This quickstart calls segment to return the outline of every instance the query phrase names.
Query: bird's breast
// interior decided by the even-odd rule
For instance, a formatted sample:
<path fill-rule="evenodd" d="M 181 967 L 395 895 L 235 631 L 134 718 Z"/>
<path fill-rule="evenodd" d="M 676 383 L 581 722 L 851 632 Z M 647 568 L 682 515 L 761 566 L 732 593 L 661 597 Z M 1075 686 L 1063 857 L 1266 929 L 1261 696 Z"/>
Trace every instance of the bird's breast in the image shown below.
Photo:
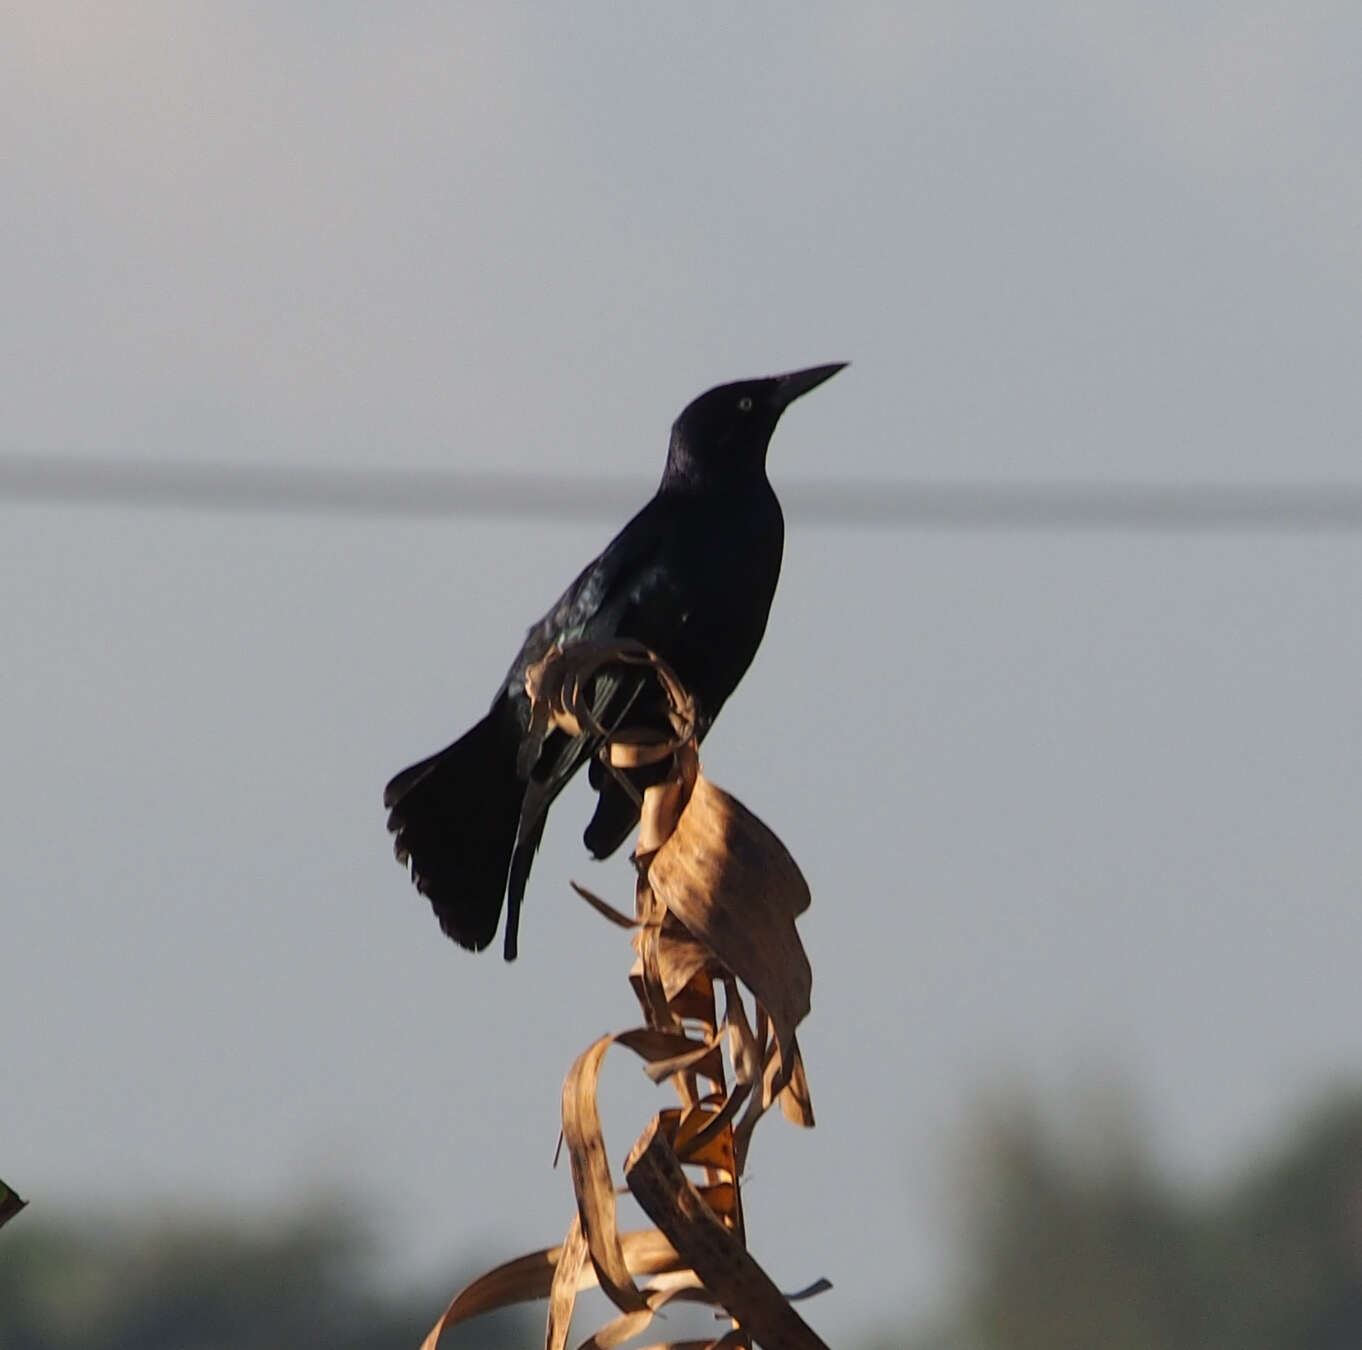
<path fill-rule="evenodd" d="M 672 539 L 673 555 L 664 566 L 665 586 L 644 599 L 637 616 L 648 633 L 638 635 L 668 660 L 700 705 L 707 721 L 714 716 L 747 670 L 762 640 L 778 579 L 782 548 L 782 535 L 777 508 L 773 529 L 768 512 L 712 512 Z"/>

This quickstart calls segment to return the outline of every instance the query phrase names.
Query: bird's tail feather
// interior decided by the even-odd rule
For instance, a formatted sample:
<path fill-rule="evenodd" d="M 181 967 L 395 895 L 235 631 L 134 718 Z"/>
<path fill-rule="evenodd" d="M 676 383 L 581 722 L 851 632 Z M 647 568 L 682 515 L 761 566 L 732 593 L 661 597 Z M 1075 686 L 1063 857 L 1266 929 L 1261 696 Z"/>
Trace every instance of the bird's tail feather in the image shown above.
<path fill-rule="evenodd" d="M 640 813 L 639 805 L 612 773 L 606 770 L 599 760 L 592 760 L 589 773 L 591 785 L 598 793 L 597 805 L 582 837 L 586 847 L 597 860 L 605 859 L 619 847 L 638 824 Z M 635 776 L 635 787 L 640 791 L 649 784 Z"/>
<path fill-rule="evenodd" d="M 408 865 L 418 890 L 428 897 L 445 933 L 464 947 L 479 951 L 490 943 L 498 928 L 525 787 L 515 772 L 521 729 L 513 708 L 503 694 L 483 720 L 450 746 L 394 776 L 383 795 L 397 858 Z"/>

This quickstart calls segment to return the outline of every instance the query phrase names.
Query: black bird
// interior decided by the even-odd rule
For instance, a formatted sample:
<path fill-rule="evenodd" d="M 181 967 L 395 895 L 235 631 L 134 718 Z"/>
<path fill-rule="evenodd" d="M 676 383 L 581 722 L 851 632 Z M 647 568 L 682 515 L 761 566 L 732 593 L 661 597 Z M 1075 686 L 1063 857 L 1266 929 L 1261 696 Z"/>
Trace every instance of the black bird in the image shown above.
<path fill-rule="evenodd" d="M 839 363 L 710 389 L 687 406 L 673 425 L 662 479 L 654 497 L 576 578 L 549 612 L 530 629 L 485 718 L 452 745 L 396 775 L 384 790 L 396 855 L 431 902 L 444 932 L 465 948 L 481 951 L 497 933 L 504 896 L 510 896 L 504 956 L 514 960 L 520 905 L 549 802 L 588 758 L 599 802 L 583 838 L 592 855 L 603 859 L 621 844 L 638 822 L 638 806 L 593 757 L 598 743 L 555 730 L 541 740 L 530 735 L 525 673 L 555 645 L 626 637 L 644 643 L 669 663 L 696 702 L 697 732 L 703 738 L 751 662 L 762 638 L 778 579 L 783 549 L 783 516 L 764 467 L 769 440 L 785 407 L 844 368 Z M 592 695 L 606 725 L 623 713 L 639 690 L 601 674 Z M 543 793 L 544 809 L 521 825 L 522 806 L 530 781 Z"/>

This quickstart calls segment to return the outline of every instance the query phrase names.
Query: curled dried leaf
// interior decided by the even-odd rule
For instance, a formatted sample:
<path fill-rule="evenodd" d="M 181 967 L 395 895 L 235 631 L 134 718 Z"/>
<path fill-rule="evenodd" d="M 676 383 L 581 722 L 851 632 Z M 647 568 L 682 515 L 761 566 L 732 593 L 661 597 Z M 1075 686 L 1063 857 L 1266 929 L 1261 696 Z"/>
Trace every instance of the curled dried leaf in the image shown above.
<path fill-rule="evenodd" d="M 777 1101 L 788 1119 L 814 1123 L 795 1030 L 811 1006 L 811 973 L 794 921 L 809 905 L 808 887 L 790 855 L 766 825 L 699 773 L 693 703 L 664 663 L 637 643 L 594 643 L 554 651 L 526 674 L 532 707 L 531 751 L 555 728 L 599 743 L 598 758 L 641 807 L 634 918 L 574 883 L 574 889 L 611 922 L 633 930 L 638 959 L 629 976 L 648 1025 L 597 1040 L 574 1064 L 563 1087 L 563 1140 L 569 1153 L 578 1212 L 564 1244 L 498 1268 L 460 1293 L 425 1343 L 432 1348 L 444 1327 L 505 1303 L 548 1296 L 548 1350 L 565 1350 L 577 1292 L 598 1283 L 621 1314 L 582 1344 L 582 1350 L 610 1350 L 644 1331 L 669 1299 L 704 1302 L 727 1311 L 736 1325 L 717 1340 L 675 1343 L 676 1350 L 720 1350 L 753 1344 L 815 1350 L 821 1343 L 745 1249 L 740 1177 L 756 1120 Z M 622 1235 L 596 1098 L 604 1054 L 616 1040 L 641 1057 L 653 1081 L 671 1080 L 682 1105 L 657 1116 L 629 1155 L 625 1180 L 658 1229 Z M 550 788 L 530 784 L 521 827 L 538 822 Z M 755 1027 L 749 1020 L 738 981 L 754 995 Z M 648 667 L 663 697 L 647 694 L 640 667 Z M 726 991 L 722 1019 L 714 996 L 718 984 Z M 703 1170 L 703 1181 L 690 1181 L 682 1166 Z M 723 1049 L 725 1039 L 734 1082 L 728 1084 Z"/>
<path fill-rule="evenodd" d="M 669 709 L 669 717 L 674 735 L 661 753 L 635 762 L 654 762 L 693 739 L 696 725 L 695 703 L 667 663 L 640 642 L 616 639 L 596 642 L 576 642 L 564 648 L 555 647 L 526 671 L 525 686 L 531 705 L 531 729 L 541 733 L 553 725 L 573 736 L 587 734 L 602 740 L 617 740 L 623 744 L 655 746 L 658 742 L 656 728 L 615 727 L 601 724 L 595 692 L 596 677 L 609 668 L 647 669 L 660 686 Z"/>
<path fill-rule="evenodd" d="M 779 1099 L 783 1115 L 792 1123 L 805 1128 L 812 1128 L 815 1123 L 809 1086 L 801 1054 L 795 1045 L 793 1069 L 788 1081 L 782 1090 Z"/>
<path fill-rule="evenodd" d="M 648 882 L 658 897 L 692 934 L 750 989 L 770 1016 L 785 1064 L 792 1064 L 795 1028 L 811 1008 L 812 972 L 794 923 L 811 902 L 806 881 L 780 840 L 742 804 L 700 775 L 674 831 L 648 864 Z"/>
<path fill-rule="evenodd" d="M 569 884 L 576 894 L 606 919 L 617 926 L 626 929 L 636 928 L 638 921 L 610 904 L 599 896 L 573 880 Z"/>
<path fill-rule="evenodd" d="M 601 1129 L 596 1093 L 601 1063 L 615 1037 L 605 1036 L 577 1058 L 565 1081 L 562 1096 L 563 1137 L 568 1153 L 582 1229 L 601 1288 L 622 1312 L 637 1311 L 646 1305 L 629 1272 L 618 1234 L 615 1195 Z"/>
<path fill-rule="evenodd" d="M 595 1270 L 584 1260 L 576 1260 L 569 1249 L 572 1229 L 567 1244 L 524 1255 L 483 1274 L 460 1291 L 424 1341 L 421 1350 L 435 1350 L 442 1332 L 477 1316 L 516 1304 L 551 1297 L 556 1274 L 566 1254 L 576 1269 L 574 1291 L 578 1294 L 597 1285 Z M 626 1265 L 635 1276 L 667 1275 L 688 1269 L 670 1242 L 657 1229 L 641 1229 L 620 1235 Z"/>
<path fill-rule="evenodd" d="M 684 1173 L 662 1117 L 658 1118 L 644 1131 L 631 1152 L 625 1168 L 626 1182 L 640 1205 L 657 1226 L 690 1261 L 696 1274 L 743 1330 L 762 1346 L 791 1350 L 828 1350 L 822 1341 L 749 1254 L 741 1241 L 709 1208 Z"/>
<path fill-rule="evenodd" d="M 588 1261 L 589 1253 L 579 1214 L 574 1217 L 562 1246 L 549 1293 L 549 1307 L 547 1317 L 546 1350 L 564 1350 L 567 1343 L 581 1275 Z"/>

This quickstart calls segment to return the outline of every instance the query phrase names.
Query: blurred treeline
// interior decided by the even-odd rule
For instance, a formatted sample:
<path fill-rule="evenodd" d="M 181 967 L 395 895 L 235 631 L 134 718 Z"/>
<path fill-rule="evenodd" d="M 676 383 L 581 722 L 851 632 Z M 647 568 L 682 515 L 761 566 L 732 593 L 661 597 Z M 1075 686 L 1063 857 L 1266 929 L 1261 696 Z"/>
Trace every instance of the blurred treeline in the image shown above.
<path fill-rule="evenodd" d="M 480 1270 L 451 1273 L 450 1287 L 399 1292 L 380 1286 L 371 1276 L 376 1252 L 351 1210 L 339 1206 L 315 1205 L 285 1222 L 252 1224 L 186 1218 L 99 1223 L 89 1226 L 45 1221 L 37 1201 L 0 1233 L 0 1350 L 272 1350 L 276 1347 L 316 1347 L 320 1350 L 416 1350 L 454 1291 Z M 452 1349 L 521 1350 L 543 1337 L 538 1308 L 490 1316 L 441 1340 Z"/>
<path fill-rule="evenodd" d="M 987 1112 L 973 1123 L 956 1196 L 962 1289 L 943 1326 L 930 1335 L 886 1337 L 881 1344 L 925 1350 L 1333 1350 L 1362 1350 L 1362 1094 L 1336 1097 L 1300 1118 L 1251 1165 L 1223 1178 L 1213 1191 L 1173 1184 L 1153 1169 L 1132 1112 L 1117 1099 L 1058 1125 L 1027 1106 Z"/>
<path fill-rule="evenodd" d="M 1118 1101 L 1059 1120 L 1018 1103 L 982 1111 L 965 1130 L 949 1207 L 960 1279 L 957 1294 L 934 1329 L 895 1325 L 875 1345 L 933 1350 L 1358 1350 L 1362 1345 L 1362 1094 L 1310 1112 L 1252 1166 L 1207 1191 L 1175 1185 L 1157 1172 L 1140 1143 L 1137 1115 Z M 0 1234 L 0 1350 L 249 1350 L 298 1345 L 354 1350 L 417 1346 L 445 1301 L 473 1270 L 457 1274 L 441 1289 L 398 1293 L 373 1282 L 374 1253 L 344 1210 L 311 1211 L 273 1228 L 183 1221 L 80 1226 L 46 1222 L 35 1204 Z M 476 1324 L 447 1344 L 495 1349 L 541 1344 L 543 1304 Z"/>

